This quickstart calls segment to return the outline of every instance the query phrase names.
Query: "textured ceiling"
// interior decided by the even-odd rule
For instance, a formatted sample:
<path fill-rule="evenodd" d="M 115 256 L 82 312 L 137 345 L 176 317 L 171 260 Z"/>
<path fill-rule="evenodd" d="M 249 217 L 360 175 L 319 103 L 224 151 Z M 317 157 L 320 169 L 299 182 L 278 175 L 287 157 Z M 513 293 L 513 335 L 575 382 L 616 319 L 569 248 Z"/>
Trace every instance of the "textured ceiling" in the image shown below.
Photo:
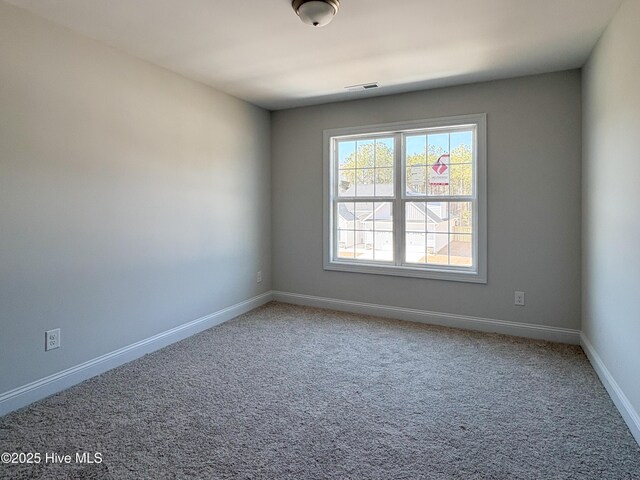
<path fill-rule="evenodd" d="M 317 29 L 304 25 L 296 16 L 287 0 L 5 0 L 87 36 L 268 109 L 277 109 L 428 88 L 574 68 L 582 66 L 600 35 L 620 5 L 620 0 L 341 0 L 341 10 L 330 25 Z M 344 86 L 377 81 L 381 88 L 364 92 L 346 92 Z"/>

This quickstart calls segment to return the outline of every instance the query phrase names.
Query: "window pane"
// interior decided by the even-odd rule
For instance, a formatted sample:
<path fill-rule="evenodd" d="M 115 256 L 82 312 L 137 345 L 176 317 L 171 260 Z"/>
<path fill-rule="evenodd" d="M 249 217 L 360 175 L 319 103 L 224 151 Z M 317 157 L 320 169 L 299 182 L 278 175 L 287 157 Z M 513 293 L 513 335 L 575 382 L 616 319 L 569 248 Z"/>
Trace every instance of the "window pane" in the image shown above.
<path fill-rule="evenodd" d="M 406 169 L 406 195 L 425 195 L 427 178 L 426 171 L 427 156 L 426 155 L 427 149 L 426 145 L 427 139 L 427 135 L 409 135 L 405 137 L 406 149 L 405 147 Z"/>
<path fill-rule="evenodd" d="M 358 260 L 373 261 L 392 261 L 394 257 L 393 254 L 393 202 L 355 202 L 354 207 L 355 228 L 354 237 L 354 255 Z"/>
<path fill-rule="evenodd" d="M 449 229 L 449 204 L 446 202 L 428 202 L 426 211 L 427 231 L 435 233 L 447 233 Z"/>
<path fill-rule="evenodd" d="M 374 168 L 368 169 L 358 169 L 356 172 L 356 185 L 355 196 L 374 196 Z"/>
<path fill-rule="evenodd" d="M 394 138 L 383 138 L 381 139 L 376 139 L 375 144 L 376 144 L 375 153 L 375 166 L 378 168 L 382 168 L 393 167 L 394 163 Z"/>
<path fill-rule="evenodd" d="M 408 263 L 425 263 L 426 257 L 426 246 L 425 242 L 426 234 L 422 233 L 407 232 L 406 236 L 405 253 L 405 261 Z"/>
<path fill-rule="evenodd" d="M 472 202 L 427 202 L 427 228 L 426 249 L 427 253 L 426 262 L 430 264 L 440 265 L 473 266 L 473 251 L 472 247 L 473 233 L 473 211 Z"/>
<path fill-rule="evenodd" d="M 373 230 L 373 202 L 355 202 L 355 208 L 357 224 L 355 229 L 360 230 Z M 365 225 L 370 225 L 370 227 L 366 228 Z"/>
<path fill-rule="evenodd" d="M 389 231 L 374 231 L 374 260 L 381 261 L 393 261 L 393 233 Z"/>
<path fill-rule="evenodd" d="M 439 265 L 449 265 L 449 234 L 445 233 L 444 234 L 438 233 L 427 233 L 427 263 Z"/>
<path fill-rule="evenodd" d="M 427 166 L 411 165 L 407 166 L 406 177 L 406 195 L 426 195 Z"/>
<path fill-rule="evenodd" d="M 426 204 L 423 202 L 407 202 L 405 208 L 405 230 L 408 232 L 426 232 L 426 225 L 425 221 L 426 217 L 426 210 L 425 212 Z"/>
<path fill-rule="evenodd" d="M 376 202 L 374 205 L 374 230 L 378 231 L 393 232 L 393 204 L 390 202 Z"/>
<path fill-rule="evenodd" d="M 361 260 L 373 260 L 373 254 L 374 232 L 371 230 L 356 230 L 355 235 L 355 243 L 356 257 Z"/>
<path fill-rule="evenodd" d="M 355 196 L 355 188 L 356 170 L 339 170 L 339 180 L 338 184 L 339 196 Z"/>
<path fill-rule="evenodd" d="M 471 196 L 473 193 L 473 166 L 470 164 L 455 164 L 450 166 L 450 195 L 460 195 Z"/>
<path fill-rule="evenodd" d="M 415 165 L 426 165 L 426 155 L 427 149 L 426 145 L 427 137 L 426 135 L 408 135 L 405 140 L 406 144 L 406 163 L 408 166 Z"/>
<path fill-rule="evenodd" d="M 427 166 L 427 195 L 432 196 L 448 196 L 449 194 L 450 172 L 449 159 L 445 154 L 436 159 L 435 164 Z"/>
<path fill-rule="evenodd" d="M 338 228 L 342 230 L 355 230 L 355 208 L 353 202 L 339 202 L 337 205 L 337 212 Z"/>
<path fill-rule="evenodd" d="M 342 141 L 337 143 L 339 163 L 338 196 L 351 196 L 366 197 L 381 196 L 394 197 L 394 137 L 385 138 L 369 139 L 354 141 Z"/>
<path fill-rule="evenodd" d="M 374 222 L 373 219 L 373 203 L 369 202 L 358 202 L 355 204 L 356 216 L 355 248 L 356 254 L 356 258 L 364 260 L 371 260 L 373 257 L 372 247 L 373 249 L 373 239 L 372 235 Z"/>
<path fill-rule="evenodd" d="M 357 146 L 357 157 L 356 168 L 374 168 L 374 140 L 362 140 L 356 142 Z"/>
<path fill-rule="evenodd" d="M 355 168 L 355 141 L 344 141 L 337 143 L 338 154 L 339 164 L 339 168 Z"/>
<path fill-rule="evenodd" d="M 444 155 L 449 155 L 449 133 L 441 133 L 439 134 L 433 134 L 429 135 L 427 140 L 428 144 L 427 148 L 428 154 L 428 164 L 432 165 L 436 163 L 438 159 Z"/>
<path fill-rule="evenodd" d="M 355 258 L 355 251 L 354 230 L 338 230 L 337 234 L 338 252 L 338 258 L 351 259 Z"/>
<path fill-rule="evenodd" d="M 473 131 L 467 131 L 465 132 L 455 132 L 450 134 L 450 146 L 451 162 L 452 164 L 459 163 L 472 163 L 473 160 L 472 155 L 473 150 L 472 146 L 473 138 Z"/>
<path fill-rule="evenodd" d="M 450 264 L 458 266 L 472 266 L 472 254 L 473 250 L 472 245 L 472 235 L 460 234 L 451 234 L 450 247 Z"/>
<path fill-rule="evenodd" d="M 455 233 L 459 233 L 472 234 L 472 221 L 473 219 L 472 202 L 452 202 L 449 204 L 450 218 L 450 232 Z"/>
<path fill-rule="evenodd" d="M 393 168 L 375 168 L 375 196 L 394 196 L 393 172 Z"/>
<path fill-rule="evenodd" d="M 375 191 L 376 196 L 394 196 L 394 177 L 393 173 L 394 159 L 394 138 L 375 139 L 375 150 L 374 163 L 376 168 L 374 173 Z"/>

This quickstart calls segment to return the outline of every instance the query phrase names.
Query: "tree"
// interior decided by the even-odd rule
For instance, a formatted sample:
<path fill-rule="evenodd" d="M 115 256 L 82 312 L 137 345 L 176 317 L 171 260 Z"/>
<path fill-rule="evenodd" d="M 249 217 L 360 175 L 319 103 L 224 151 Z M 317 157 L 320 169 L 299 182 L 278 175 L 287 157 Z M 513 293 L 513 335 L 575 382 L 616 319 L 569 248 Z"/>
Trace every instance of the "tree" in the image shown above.
<path fill-rule="evenodd" d="M 368 142 L 366 143 L 358 143 L 358 147 L 356 151 L 349 155 L 344 163 L 340 166 L 341 170 L 341 182 L 347 181 L 351 186 L 358 180 L 359 184 L 385 183 L 390 184 L 393 180 L 393 166 L 394 158 L 393 151 L 386 143 L 378 142 Z M 358 169 L 358 173 L 356 175 L 356 169 Z"/>
<path fill-rule="evenodd" d="M 340 180 L 342 188 L 346 190 L 355 183 L 361 184 L 392 184 L 393 177 L 394 151 L 385 143 L 379 142 L 358 143 L 357 150 L 349 155 L 346 160 L 340 167 L 341 171 Z M 470 146 L 462 144 L 453 149 L 450 153 L 449 176 L 449 187 L 432 187 L 428 193 L 447 195 L 469 195 L 472 191 L 472 153 Z M 410 155 L 406 160 L 407 170 L 406 174 L 408 186 L 417 193 L 426 195 L 428 182 L 432 171 L 431 166 L 436 163 L 439 157 L 445 153 L 442 147 L 429 146 L 426 152 Z"/>

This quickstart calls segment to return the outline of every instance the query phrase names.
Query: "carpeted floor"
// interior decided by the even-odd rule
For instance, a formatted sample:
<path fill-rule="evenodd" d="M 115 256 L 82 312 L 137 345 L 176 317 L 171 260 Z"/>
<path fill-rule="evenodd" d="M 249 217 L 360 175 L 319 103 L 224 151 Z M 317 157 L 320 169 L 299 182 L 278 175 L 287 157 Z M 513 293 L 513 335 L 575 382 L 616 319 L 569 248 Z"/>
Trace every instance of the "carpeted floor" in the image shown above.
<path fill-rule="evenodd" d="M 0 452 L 52 452 L 75 456 L 76 452 L 102 453 L 102 464 L 0 465 L 0 478 L 74 478 L 155 479 L 174 478 L 241 479 L 640 479 L 640 450 L 579 347 L 539 342 L 274 303 L 142 358 L 0 419 Z"/>

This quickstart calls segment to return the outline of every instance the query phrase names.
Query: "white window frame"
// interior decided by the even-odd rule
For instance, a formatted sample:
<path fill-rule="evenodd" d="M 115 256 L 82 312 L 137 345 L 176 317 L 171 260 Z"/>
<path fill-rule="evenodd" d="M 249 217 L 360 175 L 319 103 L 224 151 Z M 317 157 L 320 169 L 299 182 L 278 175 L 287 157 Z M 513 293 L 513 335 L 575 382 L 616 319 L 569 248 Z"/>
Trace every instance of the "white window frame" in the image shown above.
<path fill-rule="evenodd" d="M 323 262 L 325 270 L 388 275 L 479 283 L 487 283 L 487 212 L 486 113 L 403 122 L 399 122 L 323 130 L 324 175 L 323 216 Z M 404 245 L 405 239 L 405 205 L 407 201 L 433 201 L 443 197 L 422 197 L 407 196 L 404 188 L 405 160 L 404 135 L 434 129 L 443 129 L 470 126 L 474 129 L 474 142 L 473 195 L 447 198 L 463 201 L 471 201 L 473 206 L 473 256 L 475 263 L 473 267 L 406 264 L 405 259 Z M 382 136 L 394 136 L 394 193 L 394 197 L 364 197 L 357 200 L 392 202 L 394 211 L 394 262 L 356 261 L 337 258 L 337 227 L 334 227 L 337 201 L 350 201 L 337 196 L 337 174 L 336 141 L 351 137 L 373 137 Z"/>

